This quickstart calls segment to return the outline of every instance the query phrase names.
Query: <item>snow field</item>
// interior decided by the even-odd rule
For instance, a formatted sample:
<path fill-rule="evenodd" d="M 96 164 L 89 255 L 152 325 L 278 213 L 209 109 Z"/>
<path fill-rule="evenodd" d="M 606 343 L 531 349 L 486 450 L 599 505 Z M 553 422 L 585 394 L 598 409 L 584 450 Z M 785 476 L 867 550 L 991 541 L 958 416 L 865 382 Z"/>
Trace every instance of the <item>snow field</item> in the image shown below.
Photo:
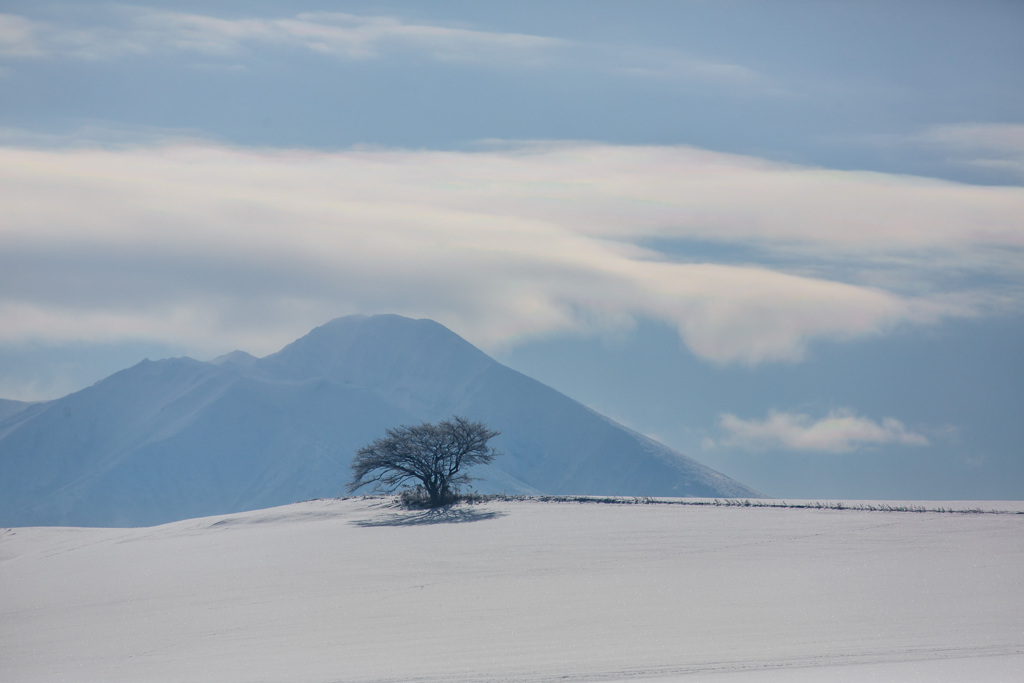
<path fill-rule="evenodd" d="M 137 529 L 15 528 L 0 535 L 0 679 L 7 681 L 524 681 L 711 680 L 719 683 L 776 680 L 1021 680 L 1024 671 L 1024 516 L 967 514 L 505 501 L 436 512 L 405 512 L 378 498 L 322 501 Z"/>

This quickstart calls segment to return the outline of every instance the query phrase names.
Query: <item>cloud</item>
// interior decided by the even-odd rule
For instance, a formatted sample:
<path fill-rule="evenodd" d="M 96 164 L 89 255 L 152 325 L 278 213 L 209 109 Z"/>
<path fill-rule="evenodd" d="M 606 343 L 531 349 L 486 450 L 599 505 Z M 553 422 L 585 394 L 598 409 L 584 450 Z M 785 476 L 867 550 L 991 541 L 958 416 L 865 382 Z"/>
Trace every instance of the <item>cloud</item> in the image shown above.
<path fill-rule="evenodd" d="M 138 16 L 135 26 L 153 30 L 164 36 L 166 44 L 178 49 L 218 54 L 238 52 L 247 44 L 284 45 L 349 59 L 365 59 L 379 57 L 383 52 L 400 48 L 412 49 L 443 61 L 487 61 L 517 59 L 539 60 L 541 51 L 561 46 L 562 40 L 523 34 L 491 32 L 446 26 L 410 23 L 395 17 L 379 16 L 360 16 L 336 12 L 304 13 L 291 18 L 259 19 L 225 19 L 202 15 L 164 12 L 147 12 Z"/>
<path fill-rule="evenodd" d="M 21 16 L 6 14 L 0 14 L 0 55 L 18 57 L 34 57 L 42 54 L 42 50 L 38 43 L 35 35 L 37 24 Z"/>
<path fill-rule="evenodd" d="M 771 411 L 765 420 L 744 420 L 732 414 L 722 414 L 719 419 L 720 427 L 729 434 L 717 442 L 707 442 L 709 446 L 717 445 L 753 451 L 776 450 L 835 453 L 848 453 L 862 448 L 892 444 L 911 446 L 925 446 L 930 444 L 925 436 L 908 430 L 899 420 L 885 417 L 880 423 L 867 418 L 857 416 L 849 409 L 832 410 L 826 417 L 815 421 L 808 414 Z"/>
<path fill-rule="evenodd" d="M 17 59 L 63 57 L 92 60 L 138 55 L 150 52 L 154 45 L 159 44 L 158 36 L 116 25 L 96 25 L 82 26 L 44 21 L 16 15 L 0 14 L 0 57 Z"/>
<path fill-rule="evenodd" d="M 900 157 L 918 164 L 926 164 L 934 172 L 938 168 L 955 177 L 967 172 L 973 182 L 980 178 L 983 183 L 1016 186 L 1024 185 L 1024 124 L 1008 123 L 975 122 L 960 124 L 931 126 L 910 134 L 875 134 L 827 138 L 830 144 L 861 147 L 866 146 L 889 151 L 898 150 Z"/>
<path fill-rule="evenodd" d="M 71 23 L 75 15 L 61 23 L 36 20 L 14 15 L 0 15 L 0 54 L 12 57 L 67 57 L 98 59 L 173 51 L 200 53 L 210 56 L 233 56 L 258 47 L 291 47 L 352 60 L 372 59 L 397 50 L 410 50 L 443 61 L 482 61 L 537 65 L 544 61 L 544 53 L 565 45 L 560 39 L 522 34 L 481 31 L 458 27 L 408 22 L 393 16 L 360 16 L 342 13 L 306 13 L 284 18 L 229 18 L 143 8 L 121 7 L 114 11 L 101 14 L 102 22 Z"/>
<path fill-rule="evenodd" d="M 445 63 L 463 63 L 518 68 L 559 67 L 602 72 L 663 81 L 696 82 L 764 92 L 768 82 L 764 76 L 746 66 L 702 59 L 673 50 L 636 46 L 582 42 L 540 35 L 481 30 L 470 27 L 411 21 L 396 16 L 368 16 L 337 12 L 308 12 L 286 17 L 262 17 L 228 18 L 204 14 L 166 11 L 151 8 L 116 6 L 88 14 L 67 13 L 60 21 L 43 21 L 15 15 L 0 15 L 0 56 L 23 58 L 69 58 L 97 60 L 143 55 L 201 54 L 207 60 L 225 58 L 236 71 L 246 66 L 235 62 L 255 51 L 278 47 L 306 51 L 350 61 L 369 61 L 401 53 Z M 205 69 L 214 66 L 206 60 Z"/>
<path fill-rule="evenodd" d="M 352 312 L 394 312 L 437 319 L 477 344 L 494 349 L 540 335 L 620 328 L 644 317 L 675 325 L 683 342 L 700 357 L 720 364 L 799 360 L 815 340 L 854 340 L 909 325 L 1018 310 L 1024 255 L 1024 191 L 786 165 L 684 147 L 636 147 L 586 143 L 490 144 L 474 152 L 356 149 L 337 152 L 241 149 L 206 143 L 172 143 L 115 148 L 0 148 L 0 343 L 156 339 L 195 349 L 271 351 L 331 317 Z M 729 263 L 686 253 L 693 241 L 745 247 L 746 261 Z M 976 285 L 963 272 L 986 278 Z M 655 238 L 672 249 L 649 246 Z M 962 276 L 944 280 L 951 268 Z"/>
<path fill-rule="evenodd" d="M 913 137 L 912 141 L 916 144 L 939 150 L 948 155 L 948 162 L 1008 172 L 1024 182 L 1024 124 L 973 123 L 956 125 L 935 126 Z"/>
<path fill-rule="evenodd" d="M 675 50 L 593 44 L 586 47 L 585 51 L 594 62 L 608 65 L 610 71 L 628 76 L 665 82 L 701 82 L 745 91 L 754 90 L 762 94 L 782 92 L 782 88 L 765 75 L 747 66 L 698 58 Z"/>

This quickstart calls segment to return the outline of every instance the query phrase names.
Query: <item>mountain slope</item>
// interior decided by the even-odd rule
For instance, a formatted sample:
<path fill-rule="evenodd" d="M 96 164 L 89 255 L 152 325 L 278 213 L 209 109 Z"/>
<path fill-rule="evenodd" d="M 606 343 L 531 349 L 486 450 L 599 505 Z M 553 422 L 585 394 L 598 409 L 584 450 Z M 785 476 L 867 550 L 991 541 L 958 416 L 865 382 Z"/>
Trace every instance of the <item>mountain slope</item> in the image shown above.
<path fill-rule="evenodd" d="M 484 421 L 503 433 L 493 443 L 506 454 L 478 472 L 478 491 L 664 496 L 757 496 L 754 491 L 600 415 L 548 387 L 500 364 L 436 322 L 385 315 L 339 317 L 262 360 L 237 351 L 210 363 L 184 358 L 143 362 L 63 399 L 21 408 L 0 421 L 0 526 L 77 525 L 135 526 L 259 508 L 306 499 L 339 495 L 344 489 L 353 452 L 391 426 L 437 420 L 455 413 Z"/>

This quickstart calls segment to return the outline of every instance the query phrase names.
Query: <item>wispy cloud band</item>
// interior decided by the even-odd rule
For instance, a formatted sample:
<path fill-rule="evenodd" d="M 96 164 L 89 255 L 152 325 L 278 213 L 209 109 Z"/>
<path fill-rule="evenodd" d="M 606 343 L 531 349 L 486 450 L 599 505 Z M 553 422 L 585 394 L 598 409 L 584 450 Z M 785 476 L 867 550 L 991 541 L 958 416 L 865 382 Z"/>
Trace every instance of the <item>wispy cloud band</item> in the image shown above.
<path fill-rule="evenodd" d="M 519 69 L 560 67 L 617 74 L 630 78 L 711 84 L 729 88 L 770 90 L 774 87 L 765 76 L 746 66 L 704 59 L 675 50 L 583 42 L 542 35 L 494 31 L 453 24 L 429 23 L 394 16 L 360 15 L 337 12 L 314 12 L 272 17 L 229 17 L 197 13 L 175 12 L 142 7 L 114 6 L 98 13 L 45 20 L 0 12 L 0 58 L 104 60 L 141 56 L 192 55 L 215 61 L 203 68 L 218 66 L 216 60 L 228 60 L 219 67 L 243 69 L 247 57 L 258 51 L 281 48 L 310 52 L 350 62 L 369 61 L 401 54 L 441 62 Z"/>
<path fill-rule="evenodd" d="M 105 16 L 102 23 L 82 23 L 74 25 L 0 13 L 0 55 L 19 57 L 72 57 L 98 59 L 171 50 L 216 55 L 231 55 L 259 45 L 293 47 L 350 59 L 378 58 L 384 51 L 402 48 L 414 49 L 440 60 L 479 60 L 539 59 L 544 51 L 564 45 L 560 39 L 521 34 L 482 31 L 466 28 L 410 22 L 388 16 L 360 16 L 342 13 L 307 13 L 281 18 L 225 18 L 209 15 L 124 7 Z"/>
<path fill-rule="evenodd" d="M 635 147 L 582 143 L 496 144 L 473 153 L 360 149 L 332 153 L 230 148 L 201 142 L 111 149 L 0 149 L 0 199 L 5 216 L 0 233 L 0 341 L 87 339 L 153 335 L 202 349 L 232 345 L 263 353 L 337 314 L 387 311 L 436 318 L 484 347 L 506 345 L 532 335 L 592 330 L 650 317 L 676 326 L 685 344 L 699 356 L 719 363 L 798 360 L 815 339 L 845 340 L 882 333 L 900 324 L 930 324 L 948 317 L 990 314 L 1018 306 L 1024 262 L 1024 189 L 968 186 L 922 179 L 804 168 L 683 147 Z M 745 248 L 743 261 L 716 258 L 707 245 Z M 176 321 L 170 327 L 152 324 L 160 317 Z M 706 245 L 691 254 L 690 242 Z"/>
<path fill-rule="evenodd" d="M 1017 176 L 1020 182 L 1024 182 L 1024 124 L 982 124 L 976 123 L 939 126 L 932 127 L 910 139 L 915 144 L 926 146 L 946 154 L 949 162 L 1007 172 Z"/>

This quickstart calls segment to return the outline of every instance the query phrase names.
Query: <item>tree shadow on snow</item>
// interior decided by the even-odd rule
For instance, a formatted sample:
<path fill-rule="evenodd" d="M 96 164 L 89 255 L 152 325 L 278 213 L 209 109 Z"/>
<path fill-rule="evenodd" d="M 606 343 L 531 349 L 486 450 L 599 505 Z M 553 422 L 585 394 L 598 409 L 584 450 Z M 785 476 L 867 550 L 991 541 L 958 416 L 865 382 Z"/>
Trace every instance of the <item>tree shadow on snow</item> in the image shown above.
<path fill-rule="evenodd" d="M 399 512 L 369 519 L 352 521 L 355 525 L 363 527 L 388 527 L 459 523 L 474 522 L 502 517 L 506 513 L 494 511 L 483 511 L 467 507 L 444 507 L 418 511 Z"/>

